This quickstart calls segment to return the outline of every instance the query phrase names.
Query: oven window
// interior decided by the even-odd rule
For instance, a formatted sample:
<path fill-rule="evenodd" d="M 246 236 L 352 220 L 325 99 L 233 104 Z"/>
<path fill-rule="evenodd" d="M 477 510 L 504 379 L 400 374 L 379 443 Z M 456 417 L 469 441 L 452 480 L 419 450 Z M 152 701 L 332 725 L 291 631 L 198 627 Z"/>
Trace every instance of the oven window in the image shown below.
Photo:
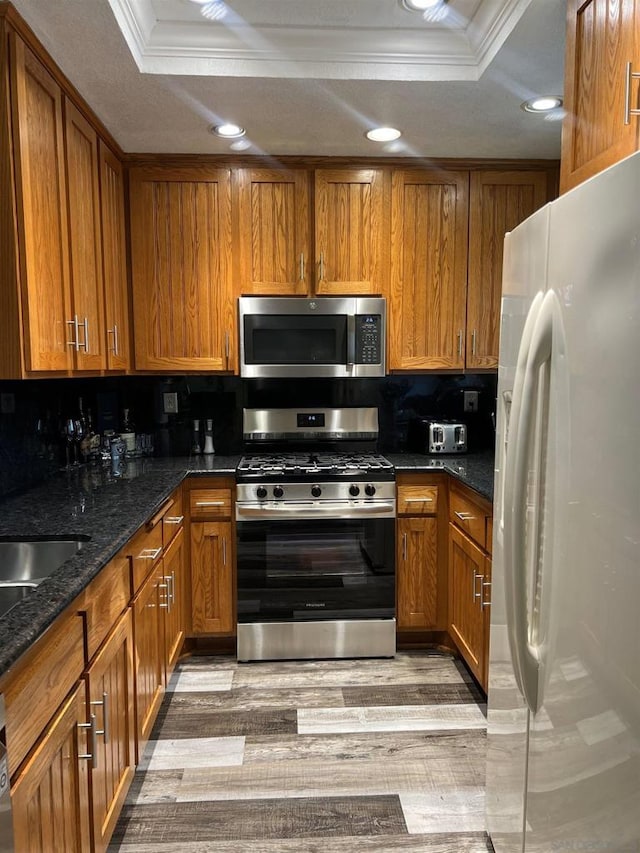
<path fill-rule="evenodd" d="M 337 520 L 263 521 L 239 522 L 237 526 L 238 538 L 238 618 L 240 622 L 295 621 L 347 618 L 389 618 L 394 615 L 395 593 L 394 562 L 394 521 L 390 519 Z"/>
<path fill-rule="evenodd" d="M 314 316 L 280 315 L 249 315 L 244 318 L 245 328 L 245 348 L 244 359 L 246 364 L 276 365 L 285 364 L 346 364 L 347 319 L 345 315 Z"/>

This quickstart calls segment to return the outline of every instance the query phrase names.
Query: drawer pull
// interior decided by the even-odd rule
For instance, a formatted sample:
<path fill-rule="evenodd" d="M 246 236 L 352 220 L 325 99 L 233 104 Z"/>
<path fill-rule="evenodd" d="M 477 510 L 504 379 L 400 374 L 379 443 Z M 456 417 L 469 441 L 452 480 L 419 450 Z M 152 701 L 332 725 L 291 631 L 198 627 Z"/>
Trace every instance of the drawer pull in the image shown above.
<path fill-rule="evenodd" d="M 225 506 L 227 502 L 223 501 L 197 501 L 195 505 L 198 507 L 206 507 Z"/>
<path fill-rule="evenodd" d="M 467 521 L 475 520 L 475 516 L 470 513 L 466 512 L 457 512 L 456 510 L 455 514 L 460 520 L 464 522 Z"/>
<path fill-rule="evenodd" d="M 226 568 L 227 560 L 227 543 L 226 538 L 223 538 L 222 542 L 223 558 L 223 564 Z"/>
<path fill-rule="evenodd" d="M 632 62 L 627 62 L 625 72 L 625 93 L 624 116 L 624 124 L 625 126 L 629 125 L 631 116 L 640 115 L 640 110 L 631 108 L 631 104 L 632 100 L 631 93 L 632 79 L 640 79 L 640 72 L 634 72 L 632 69 Z"/>
<path fill-rule="evenodd" d="M 483 608 L 487 607 L 491 605 L 491 601 L 484 598 L 484 589 L 491 587 L 491 582 L 484 581 L 482 584 L 482 596 L 481 605 Z"/>
<path fill-rule="evenodd" d="M 406 563 L 407 557 L 407 539 L 408 541 L 407 532 L 403 533 L 403 559 Z"/>
<path fill-rule="evenodd" d="M 474 569 L 473 580 L 473 600 L 482 599 L 482 587 L 484 579 L 484 576 L 475 572 Z M 479 579 L 481 582 L 480 589 L 479 593 L 477 590 L 477 586 L 476 582 Z"/>
<path fill-rule="evenodd" d="M 162 552 L 162 547 L 154 549 L 144 549 L 140 552 L 139 557 L 141 559 L 149 559 L 153 560 L 157 559 Z"/>
<path fill-rule="evenodd" d="M 184 514 L 179 516 L 169 516 L 165 517 L 164 522 L 170 525 L 181 525 L 184 520 Z"/>
<path fill-rule="evenodd" d="M 429 497 L 421 497 L 417 498 L 402 498 L 403 502 L 408 503 L 416 503 L 433 502 L 433 498 Z"/>
<path fill-rule="evenodd" d="M 162 590 L 163 589 L 167 591 L 165 595 L 165 601 L 158 604 L 159 608 L 163 609 L 167 609 L 168 613 L 170 611 L 169 588 L 168 582 L 158 584 L 158 589 Z M 168 579 L 165 575 L 163 579 L 168 581 Z"/>

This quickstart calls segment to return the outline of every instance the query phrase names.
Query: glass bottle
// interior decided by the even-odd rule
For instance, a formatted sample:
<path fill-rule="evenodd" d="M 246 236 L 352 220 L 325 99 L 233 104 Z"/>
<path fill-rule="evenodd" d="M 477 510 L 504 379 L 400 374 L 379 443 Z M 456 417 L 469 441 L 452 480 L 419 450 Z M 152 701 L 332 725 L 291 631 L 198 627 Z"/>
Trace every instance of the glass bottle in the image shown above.
<path fill-rule="evenodd" d="M 213 423 L 212 419 L 206 419 L 205 439 L 203 453 L 206 454 L 211 455 L 215 453 L 213 441 Z"/>

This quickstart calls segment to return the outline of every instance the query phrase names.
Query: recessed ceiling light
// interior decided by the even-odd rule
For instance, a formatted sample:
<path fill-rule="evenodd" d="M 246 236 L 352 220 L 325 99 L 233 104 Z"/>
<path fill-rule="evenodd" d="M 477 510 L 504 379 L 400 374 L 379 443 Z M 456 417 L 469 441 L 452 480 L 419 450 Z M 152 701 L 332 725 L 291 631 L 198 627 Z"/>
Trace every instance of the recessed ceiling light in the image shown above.
<path fill-rule="evenodd" d="M 389 127 L 377 127 L 379 128 L 374 128 L 366 132 L 366 137 L 372 141 L 381 142 L 389 142 L 398 139 L 401 135 L 401 131 L 395 128 Z"/>
<path fill-rule="evenodd" d="M 443 0 L 401 0 L 401 5 L 406 9 L 410 11 L 418 11 L 422 12 L 426 10 L 442 4 Z"/>
<path fill-rule="evenodd" d="M 213 126 L 209 129 L 212 133 L 222 138 L 231 139 L 239 138 L 245 135 L 246 131 L 243 127 L 230 123 L 224 123 L 224 124 Z"/>
<path fill-rule="evenodd" d="M 230 147 L 232 150 L 239 151 L 245 150 L 251 147 L 252 143 L 246 139 L 238 139 L 230 144 Z"/>
<path fill-rule="evenodd" d="M 542 113 L 557 109 L 562 106 L 562 99 L 554 96 L 541 96 L 539 97 L 533 98 L 521 104 L 521 107 L 524 111 L 534 113 Z"/>

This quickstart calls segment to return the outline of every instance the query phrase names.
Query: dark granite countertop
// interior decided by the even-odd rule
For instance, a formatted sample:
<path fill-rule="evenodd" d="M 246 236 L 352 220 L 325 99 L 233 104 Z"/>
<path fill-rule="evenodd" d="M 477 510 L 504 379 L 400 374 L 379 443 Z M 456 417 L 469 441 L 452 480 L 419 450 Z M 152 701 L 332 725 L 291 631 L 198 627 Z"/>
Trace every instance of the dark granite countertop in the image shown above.
<path fill-rule="evenodd" d="M 0 539 L 16 539 L 43 536 L 86 539 L 81 552 L 67 561 L 22 601 L 0 618 L 0 675 L 4 674 L 11 666 L 51 624 L 143 524 L 148 521 L 186 476 L 233 475 L 240 456 L 198 456 L 134 460 L 128 464 L 123 477 L 113 478 L 109 468 L 83 466 L 69 472 L 63 472 L 40 486 L 4 500 L 0 517 Z M 385 454 L 399 472 L 412 471 L 444 470 L 491 500 L 493 495 L 493 453 L 487 452 L 446 458 L 406 453 Z"/>
<path fill-rule="evenodd" d="M 467 485 L 489 501 L 493 501 L 494 473 L 494 450 L 483 451 L 452 456 L 437 456 L 414 453 L 388 453 L 384 455 L 393 464 L 397 472 L 444 471 Z"/>
<path fill-rule="evenodd" d="M 67 561 L 22 601 L 0 618 L 0 675 L 5 672 L 87 585 L 130 538 L 156 511 L 186 476 L 233 475 L 240 456 L 215 456 L 210 457 L 142 459 L 128 462 L 123 476 L 113 479 L 109 468 L 84 466 L 61 474 L 24 493 L 4 500 L 0 517 L 0 539 L 16 539 L 34 537 L 88 537 L 81 552 Z"/>

